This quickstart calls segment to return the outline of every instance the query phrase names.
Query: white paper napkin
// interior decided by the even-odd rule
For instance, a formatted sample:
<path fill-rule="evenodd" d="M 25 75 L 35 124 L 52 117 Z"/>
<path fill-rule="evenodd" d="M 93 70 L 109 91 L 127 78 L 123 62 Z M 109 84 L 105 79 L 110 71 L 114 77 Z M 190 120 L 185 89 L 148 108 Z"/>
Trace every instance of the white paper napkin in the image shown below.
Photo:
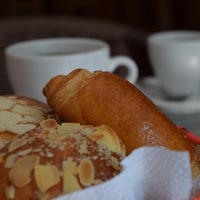
<path fill-rule="evenodd" d="M 190 166 L 189 156 L 188 152 L 178 152 L 167 150 L 162 148 L 154 147 L 143 147 L 135 150 L 127 157 L 122 161 L 123 170 L 120 174 L 108 181 L 102 184 L 95 186 L 76 192 L 56 198 L 56 200 L 189 200 L 192 187 L 192 182 Z"/>

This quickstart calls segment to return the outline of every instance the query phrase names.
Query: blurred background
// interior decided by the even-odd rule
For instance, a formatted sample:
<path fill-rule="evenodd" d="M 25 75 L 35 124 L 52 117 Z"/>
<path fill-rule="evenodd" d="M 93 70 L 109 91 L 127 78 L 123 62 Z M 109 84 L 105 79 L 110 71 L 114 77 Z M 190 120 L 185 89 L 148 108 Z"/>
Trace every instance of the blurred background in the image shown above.
<path fill-rule="evenodd" d="M 1 84 L 7 81 L 5 69 L 4 56 L 3 52 L 5 47 L 9 44 L 23 40 L 47 37 L 74 36 L 82 36 L 98 38 L 105 40 L 111 45 L 112 54 L 117 54 L 121 53 L 129 55 L 134 58 L 139 66 L 140 76 L 146 76 L 153 73 L 149 62 L 146 50 L 146 38 L 150 33 L 164 30 L 179 29 L 187 29 L 200 30 L 200 0 L 110 0 L 102 0 L 100 1 L 88 0 L 8 0 L 6 1 L 1 1 L 0 12 L 0 83 L 0 93 L 11 93 L 8 84 Z"/>
<path fill-rule="evenodd" d="M 89 0 L 21 0 L 8 0 L 1 2 L 0 12 L 1 18 L 5 17 L 16 16 L 23 16 L 32 15 L 30 16 L 45 15 L 52 16 L 59 15 L 63 15 L 67 16 L 72 15 L 84 17 L 89 17 L 104 20 L 111 20 L 109 21 L 124 23 L 132 26 L 136 28 L 148 31 L 157 31 L 163 29 L 191 28 L 200 28 L 199 22 L 200 12 L 199 13 L 200 4 L 199 0 L 147 0 L 103 0 L 99 1 Z"/>
<path fill-rule="evenodd" d="M 146 38 L 150 33 L 166 30 L 176 30 L 180 29 L 195 30 L 200 30 L 200 0 L 103 0 L 99 1 L 91 0 L 5 0 L 0 3 L 0 94 L 11 94 L 12 90 L 9 83 L 6 72 L 4 51 L 6 46 L 16 42 L 32 39 L 52 37 L 70 37 L 72 36 L 98 38 L 104 40 L 110 44 L 112 55 L 119 54 L 124 54 L 132 57 L 137 63 L 139 67 L 139 73 L 141 77 L 154 75 L 148 57 L 146 47 Z M 169 117 L 175 122 L 188 128 L 195 133 L 199 134 L 199 127 L 200 115 L 195 114 L 193 115 L 172 115 Z"/>

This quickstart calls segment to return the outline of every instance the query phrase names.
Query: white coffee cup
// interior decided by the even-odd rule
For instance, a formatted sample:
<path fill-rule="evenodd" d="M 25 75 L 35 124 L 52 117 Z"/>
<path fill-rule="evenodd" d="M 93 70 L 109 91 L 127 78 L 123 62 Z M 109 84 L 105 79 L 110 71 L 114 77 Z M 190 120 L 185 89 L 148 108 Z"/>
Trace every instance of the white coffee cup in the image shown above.
<path fill-rule="evenodd" d="M 122 65 L 128 69 L 128 73 L 127 80 L 133 83 L 136 82 L 138 75 L 138 68 L 134 60 L 127 56 L 121 55 L 111 57 L 110 52 L 110 46 L 106 42 L 97 39 L 83 38 L 47 38 L 21 42 L 8 46 L 5 51 L 8 78 L 15 93 L 19 95 L 24 95 L 43 101 L 45 101 L 42 91 L 45 84 L 54 76 L 60 74 L 67 74 L 77 68 L 82 68 L 90 70 L 91 72 L 98 70 L 113 72 L 118 67 Z"/>
<path fill-rule="evenodd" d="M 165 31 L 157 33 L 151 34 L 147 39 L 147 44 L 150 61 L 153 69 L 163 91 L 167 98 L 196 97 L 199 95 L 200 91 L 200 32 L 196 31 L 190 31 L 181 30 L 177 31 Z"/>

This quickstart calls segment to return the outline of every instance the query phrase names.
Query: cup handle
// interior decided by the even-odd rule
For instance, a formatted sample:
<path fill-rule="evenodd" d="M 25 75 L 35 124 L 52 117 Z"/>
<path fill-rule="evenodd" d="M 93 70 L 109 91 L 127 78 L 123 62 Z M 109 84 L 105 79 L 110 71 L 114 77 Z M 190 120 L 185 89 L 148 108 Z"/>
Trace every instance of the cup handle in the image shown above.
<path fill-rule="evenodd" d="M 138 71 L 138 67 L 134 60 L 127 56 L 119 55 L 120 56 L 115 56 L 110 58 L 109 69 L 110 72 L 114 72 L 117 68 L 117 67 L 122 66 L 126 67 L 128 70 L 128 75 L 125 77 L 129 82 L 134 83 L 137 81 L 138 76 L 139 72 Z"/>

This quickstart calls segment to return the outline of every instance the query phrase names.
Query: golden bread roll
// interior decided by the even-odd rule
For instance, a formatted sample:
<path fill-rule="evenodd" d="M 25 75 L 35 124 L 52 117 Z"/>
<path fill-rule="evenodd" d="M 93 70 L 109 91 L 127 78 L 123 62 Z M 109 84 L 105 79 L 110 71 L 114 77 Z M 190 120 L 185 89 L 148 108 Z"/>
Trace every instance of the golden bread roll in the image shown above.
<path fill-rule="evenodd" d="M 97 71 L 93 73 L 83 69 L 77 69 L 66 75 L 59 75 L 54 77 L 47 83 L 43 89 L 43 92 L 47 99 L 48 103 L 63 121 L 69 121 L 78 122 L 82 124 L 91 124 L 97 126 L 101 124 L 107 124 L 117 133 L 125 145 L 128 154 L 134 149 L 143 146 L 161 146 L 170 150 L 185 151 L 189 151 L 192 166 L 196 165 L 198 158 L 195 146 L 188 140 L 177 126 L 164 114 L 160 110 L 157 106 L 138 89 L 129 82 L 118 76 L 108 72 Z"/>
<path fill-rule="evenodd" d="M 94 185 L 101 183 L 117 175 L 121 170 L 120 162 L 125 156 L 125 147 L 115 132 L 110 127 L 103 125 L 96 127 L 85 125 L 81 125 L 77 123 L 68 123 L 58 124 L 56 120 L 52 119 L 48 119 L 41 122 L 39 127 L 21 135 L 15 137 L 0 150 L 0 172 L 1 176 L 0 181 L 0 198 L 6 200 L 10 199 L 21 200 L 25 200 L 29 199 L 34 200 L 49 200 L 60 195 L 72 192 Z"/>
<path fill-rule="evenodd" d="M 52 110 L 48 105 L 34 99 L 27 97 L 18 96 L 14 95 L 3 95 L 1 96 L 0 97 L 0 148 L 13 137 L 19 134 L 22 134 L 34 128 L 39 125 L 42 120 L 49 118 L 55 117 Z"/>

